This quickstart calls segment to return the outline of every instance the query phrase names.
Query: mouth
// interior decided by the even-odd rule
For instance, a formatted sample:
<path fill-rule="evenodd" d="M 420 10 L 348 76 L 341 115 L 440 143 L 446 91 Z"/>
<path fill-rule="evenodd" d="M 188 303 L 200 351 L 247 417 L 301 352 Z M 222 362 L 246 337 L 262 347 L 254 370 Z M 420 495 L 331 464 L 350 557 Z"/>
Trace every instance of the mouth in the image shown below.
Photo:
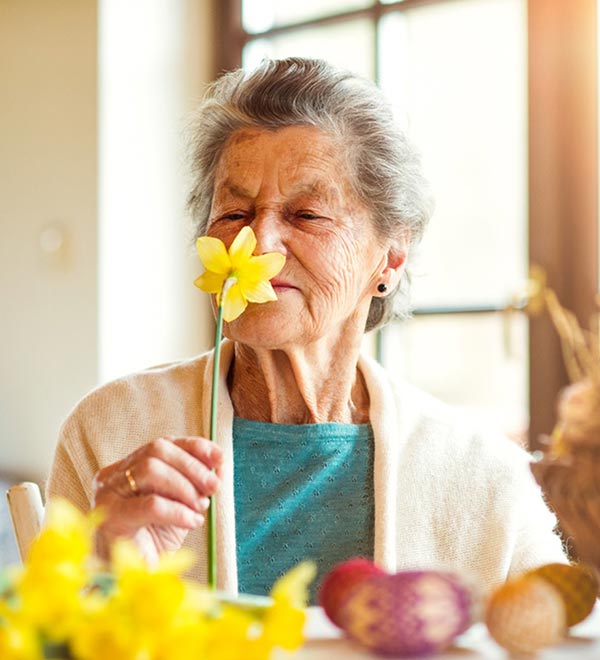
<path fill-rule="evenodd" d="M 276 293 L 280 293 L 289 290 L 297 289 L 297 287 L 290 283 L 284 280 L 276 279 L 271 280 L 271 284 Z"/>

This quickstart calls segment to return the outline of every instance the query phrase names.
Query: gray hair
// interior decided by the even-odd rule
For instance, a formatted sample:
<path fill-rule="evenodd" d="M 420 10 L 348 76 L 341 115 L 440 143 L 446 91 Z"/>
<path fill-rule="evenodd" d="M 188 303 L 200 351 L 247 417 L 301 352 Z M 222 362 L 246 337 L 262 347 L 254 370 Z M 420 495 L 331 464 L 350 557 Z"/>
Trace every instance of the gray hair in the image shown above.
<path fill-rule="evenodd" d="M 223 149 L 230 136 L 239 129 L 257 127 L 272 130 L 298 125 L 316 127 L 334 137 L 346 152 L 351 180 L 359 198 L 371 212 L 376 231 L 386 238 L 408 237 L 411 247 L 403 276 L 398 286 L 385 297 L 373 297 L 366 325 L 366 331 L 407 315 L 413 249 L 420 240 L 432 211 L 432 204 L 428 185 L 421 173 L 420 157 L 397 126 L 390 105 L 376 85 L 347 71 L 336 69 L 324 61 L 298 58 L 265 60 L 253 71 L 236 70 L 221 77 L 209 87 L 205 98 L 193 118 L 190 155 L 193 183 L 187 205 L 193 219 L 195 236 L 202 236 L 206 231 L 213 195 L 216 169 Z"/>

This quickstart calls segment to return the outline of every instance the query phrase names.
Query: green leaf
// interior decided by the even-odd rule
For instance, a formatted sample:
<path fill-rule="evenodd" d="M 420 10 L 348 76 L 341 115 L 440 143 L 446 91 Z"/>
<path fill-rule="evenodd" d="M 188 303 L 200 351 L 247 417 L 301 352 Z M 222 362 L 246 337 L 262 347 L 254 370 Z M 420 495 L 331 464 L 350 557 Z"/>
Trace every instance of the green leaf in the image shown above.
<path fill-rule="evenodd" d="M 0 596 L 4 595 L 5 592 L 9 591 L 12 587 L 12 582 L 11 578 L 7 569 L 0 569 Z"/>
<path fill-rule="evenodd" d="M 114 575 L 110 573 L 97 573 L 93 578 L 89 586 L 90 590 L 98 590 L 104 596 L 109 596 L 114 589 L 116 581 Z"/>

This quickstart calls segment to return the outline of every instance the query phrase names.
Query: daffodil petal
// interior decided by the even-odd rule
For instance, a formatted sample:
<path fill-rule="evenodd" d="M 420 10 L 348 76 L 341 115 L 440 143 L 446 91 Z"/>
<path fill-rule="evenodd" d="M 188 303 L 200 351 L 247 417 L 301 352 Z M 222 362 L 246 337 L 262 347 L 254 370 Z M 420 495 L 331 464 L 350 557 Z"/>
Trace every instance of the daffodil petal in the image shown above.
<path fill-rule="evenodd" d="M 239 284 L 242 294 L 249 302 L 257 303 L 261 303 L 278 300 L 273 288 L 269 281 L 252 282 L 241 278 Z"/>
<path fill-rule="evenodd" d="M 240 231 L 234 239 L 229 249 L 229 255 L 232 266 L 236 269 L 245 269 L 248 261 L 251 257 L 256 245 L 256 238 L 251 227 L 245 226 Z"/>
<path fill-rule="evenodd" d="M 225 296 L 223 303 L 223 317 L 226 322 L 230 322 L 234 320 L 243 313 L 247 306 L 247 302 L 243 295 L 238 282 L 237 284 L 232 285 Z"/>
<path fill-rule="evenodd" d="M 200 237 L 196 242 L 198 254 L 207 271 L 193 282 L 199 288 L 209 293 L 217 294 L 217 301 L 220 305 L 222 296 L 223 316 L 224 320 L 229 322 L 235 319 L 246 309 L 248 302 L 259 303 L 278 300 L 269 280 L 284 268 L 285 256 L 279 253 L 272 253 L 252 256 L 258 242 L 250 225 L 242 228 L 232 242 L 228 251 L 220 240 L 213 237 Z M 228 278 L 236 283 L 228 288 Z M 223 296 L 223 289 L 228 292 Z"/>
<path fill-rule="evenodd" d="M 162 572 L 177 574 L 181 574 L 190 569 L 195 564 L 196 560 L 194 552 L 187 548 L 183 547 L 176 551 L 163 553 L 160 557 L 158 569 Z"/>
<path fill-rule="evenodd" d="M 257 282 L 263 280 L 269 280 L 281 271 L 285 263 L 285 256 L 280 253 L 269 253 L 250 258 L 243 270 L 243 276 L 249 280 Z"/>
<path fill-rule="evenodd" d="M 226 277 L 225 275 L 216 273 L 210 271 L 206 271 L 194 281 L 194 285 L 200 289 L 208 293 L 219 293 L 221 290 Z"/>
<path fill-rule="evenodd" d="M 69 501 L 63 498 L 55 498 L 49 505 L 47 509 L 46 518 L 48 526 L 58 530 L 65 529 L 84 529 L 86 526 L 86 516 Z"/>
<path fill-rule="evenodd" d="M 271 591 L 271 597 L 277 602 L 286 602 L 294 606 L 300 607 L 304 607 L 308 600 L 308 586 L 314 580 L 317 571 L 315 562 L 305 560 L 297 565 L 276 581 Z"/>
<path fill-rule="evenodd" d="M 117 540 L 111 549 L 111 560 L 115 574 L 119 575 L 127 570 L 137 570 L 142 571 L 147 568 L 145 561 L 138 548 L 129 540 Z"/>
<path fill-rule="evenodd" d="M 221 240 L 214 237 L 204 236 L 196 239 L 196 247 L 200 260 L 207 271 L 219 274 L 228 275 L 231 270 L 231 261 L 224 244 Z"/>

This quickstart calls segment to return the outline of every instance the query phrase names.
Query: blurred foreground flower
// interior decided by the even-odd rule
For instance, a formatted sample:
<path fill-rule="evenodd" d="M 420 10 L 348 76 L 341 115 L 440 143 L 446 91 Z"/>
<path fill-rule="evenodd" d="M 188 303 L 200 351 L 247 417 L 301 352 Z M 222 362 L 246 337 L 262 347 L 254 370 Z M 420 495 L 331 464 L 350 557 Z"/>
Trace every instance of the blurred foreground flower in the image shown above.
<path fill-rule="evenodd" d="M 82 594 L 84 588 L 91 580 L 93 572 L 93 562 L 91 558 L 93 547 L 93 535 L 98 519 L 97 515 L 86 517 L 64 500 L 56 500 L 48 509 L 48 525 L 44 532 L 31 544 L 25 568 L 17 574 L 14 584 L 14 596 L 19 605 L 22 620 L 50 641 L 62 640 L 71 634 L 76 626 L 81 610 L 86 604 Z"/>
<path fill-rule="evenodd" d="M 187 660 L 268 659 L 275 647 L 294 649 L 301 645 L 307 587 L 315 572 L 311 564 L 301 564 L 275 584 L 272 599 L 258 605 L 220 598 L 216 593 L 182 578 L 181 573 L 190 567 L 193 560 L 186 551 L 163 556 L 157 567 L 149 568 L 133 545 L 123 541 L 114 545 L 111 575 L 101 573 L 91 557 L 93 535 L 97 520 L 84 516 L 63 500 L 49 504 L 48 525 L 33 544 L 24 568 L 6 571 L 0 578 L 0 659 L 5 660 L 41 660 L 45 658 L 84 660 L 126 659 L 145 660 Z"/>
<path fill-rule="evenodd" d="M 300 647 L 303 642 L 302 633 L 305 621 L 305 612 L 304 608 L 308 600 L 308 586 L 316 576 L 316 566 L 311 562 L 302 562 L 277 581 L 273 587 L 271 594 L 274 605 L 265 612 L 262 638 L 267 650 L 276 646 L 292 651 Z"/>

